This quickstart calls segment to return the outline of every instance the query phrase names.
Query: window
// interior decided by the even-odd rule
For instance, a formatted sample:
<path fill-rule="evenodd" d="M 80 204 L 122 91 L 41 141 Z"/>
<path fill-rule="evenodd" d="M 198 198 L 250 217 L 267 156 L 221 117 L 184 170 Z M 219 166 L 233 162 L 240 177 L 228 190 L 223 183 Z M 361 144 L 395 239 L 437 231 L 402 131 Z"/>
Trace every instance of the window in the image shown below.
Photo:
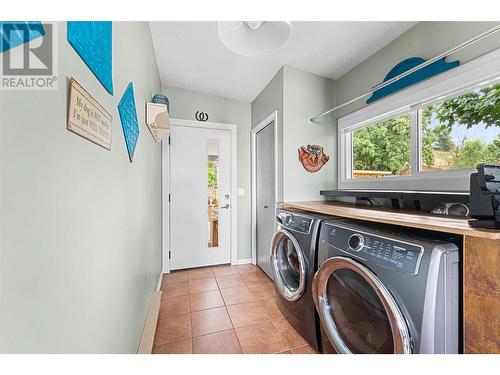
<path fill-rule="evenodd" d="M 339 188 L 358 188 L 412 190 L 443 190 L 447 191 L 468 190 L 470 173 L 479 163 L 500 163 L 500 51 L 495 51 L 440 75 L 429 79 L 370 105 L 358 111 L 339 119 Z"/>
<path fill-rule="evenodd" d="M 208 248 L 219 247 L 219 208 L 218 185 L 219 146 L 218 140 L 208 140 L 208 163 L 207 167 L 208 193 Z"/>
<path fill-rule="evenodd" d="M 411 144 L 410 140 L 411 118 L 409 114 L 405 113 L 375 123 L 354 131 L 352 135 L 352 145 L 353 163 L 352 178 L 356 179 L 365 178 L 374 178 L 392 176 L 403 176 L 411 174 Z"/>
<path fill-rule="evenodd" d="M 466 93 L 444 101 L 425 106 L 420 112 L 421 116 L 421 170 L 426 171 L 444 170 L 466 168 L 474 168 L 481 163 L 500 163 L 500 84 L 493 84 L 482 88 L 477 88 Z"/>

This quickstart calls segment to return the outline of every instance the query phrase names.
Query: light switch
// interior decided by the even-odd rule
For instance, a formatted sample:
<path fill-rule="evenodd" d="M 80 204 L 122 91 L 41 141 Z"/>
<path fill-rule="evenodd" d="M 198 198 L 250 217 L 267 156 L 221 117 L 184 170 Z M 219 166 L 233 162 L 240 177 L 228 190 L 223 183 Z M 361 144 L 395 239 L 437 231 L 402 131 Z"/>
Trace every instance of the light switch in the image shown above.
<path fill-rule="evenodd" d="M 238 188 L 237 191 L 237 195 L 240 196 L 245 196 L 245 188 Z"/>

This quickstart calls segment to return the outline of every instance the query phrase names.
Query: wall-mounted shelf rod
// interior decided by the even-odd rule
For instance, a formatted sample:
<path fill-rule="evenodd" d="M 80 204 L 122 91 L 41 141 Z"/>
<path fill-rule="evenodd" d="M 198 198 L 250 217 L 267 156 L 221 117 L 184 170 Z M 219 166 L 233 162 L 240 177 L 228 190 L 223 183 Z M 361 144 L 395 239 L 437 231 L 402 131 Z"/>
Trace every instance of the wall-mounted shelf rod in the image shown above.
<path fill-rule="evenodd" d="M 314 123 L 320 118 L 324 116 L 348 105 L 372 94 L 376 91 L 387 86 L 437 61 L 463 49 L 499 31 L 500 31 L 500 24 L 464 42 L 432 58 L 410 69 L 387 81 L 381 83 L 375 86 L 369 91 L 361 95 L 346 102 L 336 106 L 322 113 L 310 118 L 310 122 Z"/>

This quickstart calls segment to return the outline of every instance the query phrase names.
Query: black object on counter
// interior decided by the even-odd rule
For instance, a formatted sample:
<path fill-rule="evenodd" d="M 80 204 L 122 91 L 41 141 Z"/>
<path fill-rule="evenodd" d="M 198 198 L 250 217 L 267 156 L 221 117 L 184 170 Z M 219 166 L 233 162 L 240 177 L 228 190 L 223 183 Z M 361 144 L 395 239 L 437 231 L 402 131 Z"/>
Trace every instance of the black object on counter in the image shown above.
<path fill-rule="evenodd" d="M 421 191 L 393 190 L 347 189 L 345 190 L 321 190 L 320 194 L 328 198 L 347 197 L 354 197 L 358 199 L 370 201 L 370 198 L 384 198 L 390 200 L 393 209 L 397 209 L 401 208 L 401 200 L 413 201 L 414 203 L 415 210 L 421 210 L 421 206 L 432 201 L 449 202 L 458 202 L 468 204 L 469 202 L 469 191 L 458 191 L 454 192 L 444 191 Z"/>
<path fill-rule="evenodd" d="M 483 228 L 500 229 L 500 165 L 488 164 L 480 164 L 477 168 L 478 171 L 471 174 L 470 181 L 470 215 L 472 218 L 469 222 L 469 226 Z"/>

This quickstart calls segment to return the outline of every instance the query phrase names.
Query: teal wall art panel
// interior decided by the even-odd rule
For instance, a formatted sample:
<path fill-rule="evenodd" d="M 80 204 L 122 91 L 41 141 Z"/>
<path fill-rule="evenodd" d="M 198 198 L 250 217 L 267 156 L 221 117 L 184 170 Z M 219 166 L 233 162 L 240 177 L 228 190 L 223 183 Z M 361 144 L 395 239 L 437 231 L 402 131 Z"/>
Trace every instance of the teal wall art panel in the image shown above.
<path fill-rule="evenodd" d="M 136 146 L 140 131 L 137 116 L 133 86 L 132 82 L 130 82 L 127 87 L 118 105 L 118 109 L 122 126 L 130 162 L 132 162 Z"/>
<path fill-rule="evenodd" d="M 70 44 L 77 53 L 103 86 L 109 94 L 113 95 L 112 62 L 112 21 L 69 21 L 67 24 L 67 39 Z"/>

